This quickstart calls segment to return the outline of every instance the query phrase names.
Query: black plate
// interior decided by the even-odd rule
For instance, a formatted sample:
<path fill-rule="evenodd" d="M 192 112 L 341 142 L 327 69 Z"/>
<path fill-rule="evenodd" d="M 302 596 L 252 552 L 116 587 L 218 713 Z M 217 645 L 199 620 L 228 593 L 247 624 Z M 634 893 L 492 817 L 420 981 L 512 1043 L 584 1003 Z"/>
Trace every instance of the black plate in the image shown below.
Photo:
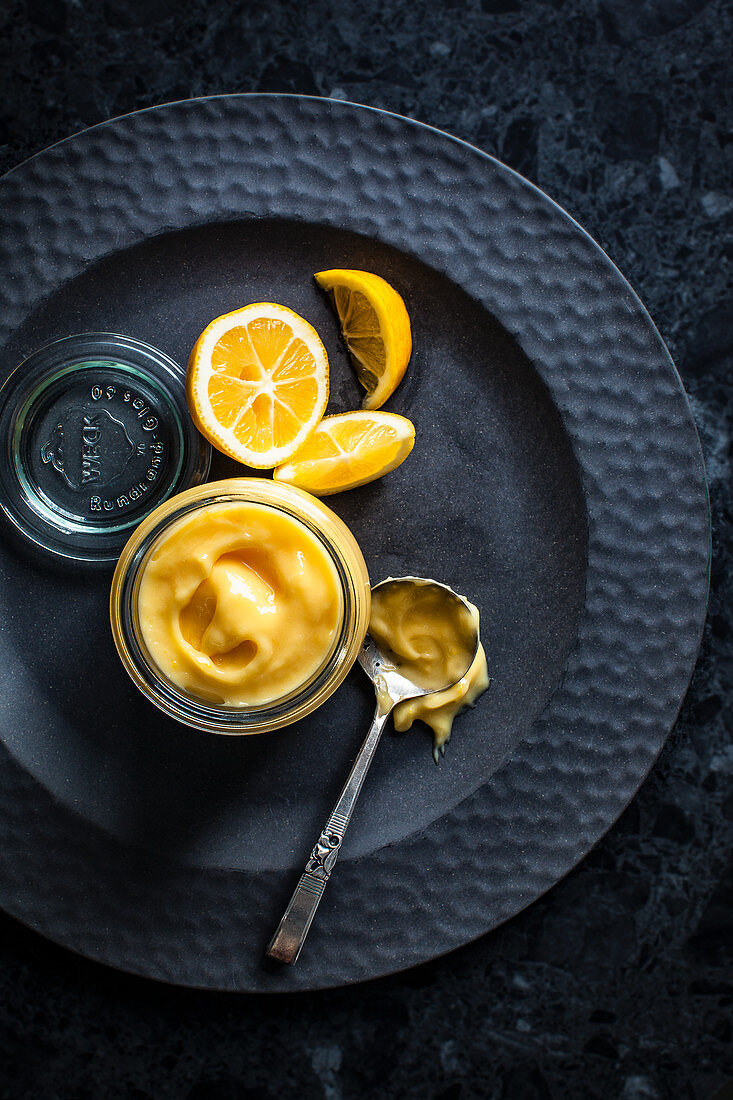
<path fill-rule="evenodd" d="M 312 272 L 337 265 L 375 270 L 399 287 L 412 318 L 415 346 L 407 377 L 387 406 L 414 419 L 418 444 L 405 466 L 382 481 L 330 500 L 362 544 L 373 580 L 409 572 L 443 579 L 478 603 L 493 684 L 476 709 L 461 718 L 443 764 L 435 768 L 425 731 L 388 737 L 378 755 L 308 944 L 293 970 L 265 966 L 262 953 L 367 727 L 373 701 L 358 669 L 331 701 L 299 726 L 253 739 L 216 738 L 177 726 L 142 701 L 116 661 L 107 621 L 108 574 L 55 573 L 8 548 L 1 555 L 0 905 L 59 943 L 123 969 L 178 983 L 223 989 L 274 990 L 314 988 L 372 978 L 429 959 L 489 930 L 527 905 L 577 863 L 616 818 L 647 774 L 671 727 L 691 675 L 706 608 L 709 520 L 701 451 L 683 390 L 661 338 L 632 290 L 594 242 L 544 194 L 490 157 L 444 134 L 403 118 L 340 102 L 270 95 L 205 98 L 139 112 L 86 131 L 40 154 L 7 175 L 0 184 L 0 366 L 4 373 L 46 340 L 85 330 L 123 331 L 182 360 L 209 319 L 253 300 L 280 301 L 306 316 L 323 335 L 332 365 L 331 412 L 356 407 L 361 395 Z M 212 476 L 236 472 L 221 459 Z"/>

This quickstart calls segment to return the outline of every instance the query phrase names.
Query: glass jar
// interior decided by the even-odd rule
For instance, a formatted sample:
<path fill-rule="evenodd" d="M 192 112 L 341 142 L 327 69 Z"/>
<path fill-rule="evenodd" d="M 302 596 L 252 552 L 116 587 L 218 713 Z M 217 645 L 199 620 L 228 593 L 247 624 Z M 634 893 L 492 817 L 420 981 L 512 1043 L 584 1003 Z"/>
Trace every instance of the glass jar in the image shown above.
<path fill-rule="evenodd" d="M 288 725 L 311 713 L 337 689 L 356 660 L 368 627 L 371 593 L 366 565 L 354 536 L 340 518 L 317 499 L 301 490 L 266 479 L 244 476 L 194 487 L 163 503 L 140 524 L 124 547 L 113 577 L 110 598 L 110 619 L 115 644 L 125 669 L 144 696 L 171 717 L 194 728 L 215 733 L 235 735 L 259 733 Z M 246 708 L 209 703 L 170 681 L 156 665 L 144 641 L 138 610 L 138 595 L 145 566 L 158 541 L 179 519 L 211 506 L 230 502 L 253 502 L 296 519 L 316 537 L 331 558 L 341 586 L 341 618 L 331 650 L 314 676 L 288 695 L 257 707 Z"/>

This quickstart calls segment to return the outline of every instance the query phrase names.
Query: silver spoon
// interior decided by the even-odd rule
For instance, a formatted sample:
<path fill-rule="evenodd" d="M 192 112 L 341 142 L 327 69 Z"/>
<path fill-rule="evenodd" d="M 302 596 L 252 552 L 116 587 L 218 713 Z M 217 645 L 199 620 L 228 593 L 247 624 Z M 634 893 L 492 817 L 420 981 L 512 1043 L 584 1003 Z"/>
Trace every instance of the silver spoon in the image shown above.
<path fill-rule="evenodd" d="M 377 702 L 373 721 L 338 800 L 315 846 L 276 931 L 266 951 L 267 957 L 293 965 L 298 958 L 337 858 L 365 778 L 373 759 L 388 717 L 395 706 L 403 700 L 416 698 L 452 687 L 468 672 L 479 646 L 478 629 L 471 659 L 462 674 L 454 680 L 430 690 L 420 687 L 400 674 L 367 633 L 358 658 L 359 663 L 374 684 Z M 447 586 L 435 581 L 411 577 L 384 580 L 372 590 L 394 584 L 429 585 L 441 589 L 446 598 L 458 601 L 465 607 L 469 603 Z"/>

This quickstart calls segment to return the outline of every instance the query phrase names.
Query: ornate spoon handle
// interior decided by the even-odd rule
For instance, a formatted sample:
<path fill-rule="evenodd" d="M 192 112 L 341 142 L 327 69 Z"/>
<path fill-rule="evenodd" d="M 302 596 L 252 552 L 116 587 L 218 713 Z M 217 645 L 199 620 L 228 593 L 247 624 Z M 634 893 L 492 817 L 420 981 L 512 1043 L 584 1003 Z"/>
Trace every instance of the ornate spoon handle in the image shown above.
<path fill-rule="evenodd" d="M 292 965 L 296 962 L 331 873 L 336 862 L 345 833 L 393 703 L 386 699 L 378 702 L 372 723 L 339 798 L 314 848 L 277 929 L 266 951 L 268 957 Z"/>

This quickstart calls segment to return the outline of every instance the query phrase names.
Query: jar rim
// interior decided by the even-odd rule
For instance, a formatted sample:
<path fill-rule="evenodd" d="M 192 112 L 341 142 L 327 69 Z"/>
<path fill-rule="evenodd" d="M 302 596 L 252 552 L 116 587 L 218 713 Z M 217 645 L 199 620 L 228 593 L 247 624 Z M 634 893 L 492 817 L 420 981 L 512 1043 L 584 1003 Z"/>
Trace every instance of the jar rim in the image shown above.
<path fill-rule="evenodd" d="M 126 671 L 142 694 L 168 715 L 191 727 L 218 734 L 245 735 L 268 731 L 295 722 L 317 708 L 338 688 L 356 659 L 368 626 L 371 594 L 368 573 L 361 551 L 348 527 L 331 509 L 304 491 L 263 478 L 242 477 L 199 485 L 166 501 L 140 524 L 123 550 L 115 570 L 110 595 L 110 617 L 115 644 Z M 172 683 L 156 665 L 145 645 L 137 620 L 137 600 L 143 569 L 156 542 L 182 518 L 204 508 L 226 503 L 251 502 L 288 514 L 313 534 L 327 551 L 334 566 L 342 594 L 339 633 L 322 665 L 306 682 L 284 696 L 260 706 L 242 707 L 206 702 Z"/>

